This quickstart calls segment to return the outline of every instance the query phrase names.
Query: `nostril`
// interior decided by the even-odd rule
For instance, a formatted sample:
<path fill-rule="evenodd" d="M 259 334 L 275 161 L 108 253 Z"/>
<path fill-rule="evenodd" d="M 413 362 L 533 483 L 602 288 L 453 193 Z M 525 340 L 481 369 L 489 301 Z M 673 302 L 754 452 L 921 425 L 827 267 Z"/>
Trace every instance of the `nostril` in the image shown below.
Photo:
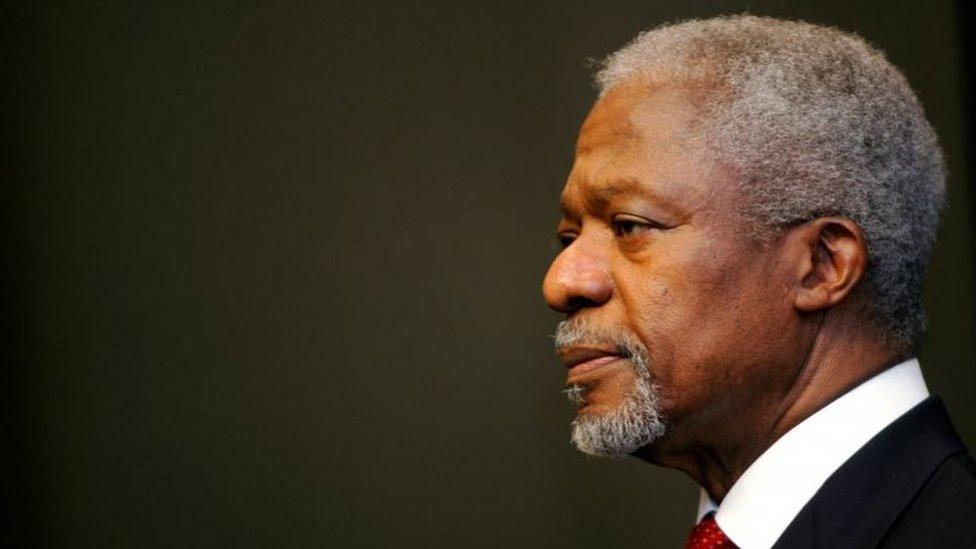
<path fill-rule="evenodd" d="M 566 305 L 567 313 L 572 313 L 585 308 L 593 307 L 599 305 L 597 302 L 584 296 L 573 296 L 568 299 Z"/>

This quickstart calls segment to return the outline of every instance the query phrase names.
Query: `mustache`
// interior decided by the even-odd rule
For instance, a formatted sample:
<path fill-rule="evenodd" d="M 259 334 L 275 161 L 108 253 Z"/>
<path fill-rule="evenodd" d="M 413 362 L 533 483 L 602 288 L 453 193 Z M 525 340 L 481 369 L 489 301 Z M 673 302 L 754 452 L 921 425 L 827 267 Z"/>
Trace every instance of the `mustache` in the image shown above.
<path fill-rule="evenodd" d="M 590 321 L 585 317 L 576 317 L 559 322 L 553 336 L 556 352 L 569 347 L 584 346 L 614 349 L 616 353 L 628 358 L 646 361 L 648 354 L 646 346 L 633 334 L 621 328 L 602 326 Z"/>

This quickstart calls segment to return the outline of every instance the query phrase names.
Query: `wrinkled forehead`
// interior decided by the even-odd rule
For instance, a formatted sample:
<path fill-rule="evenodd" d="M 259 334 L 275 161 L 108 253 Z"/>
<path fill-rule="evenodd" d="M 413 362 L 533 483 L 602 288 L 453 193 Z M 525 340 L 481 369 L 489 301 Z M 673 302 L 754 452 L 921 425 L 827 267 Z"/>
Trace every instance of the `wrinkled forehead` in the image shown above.
<path fill-rule="evenodd" d="M 694 100 L 685 89 L 675 86 L 651 86 L 639 82 L 619 86 L 607 92 L 594 106 L 581 128 L 576 146 L 576 160 L 563 196 L 600 188 L 607 181 L 629 180 L 638 182 L 656 196 L 669 196 L 682 201 L 699 201 L 704 195 L 722 191 L 719 187 L 733 186 L 728 170 L 724 170 L 705 145 L 699 131 L 701 114 Z"/>
<path fill-rule="evenodd" d="M 636 124 L 636 110 L 640 108 L 639 96 L 635 94 L 612 93 L 606 97 L 597 101 L 584 121 L 579 133 L 576 146 L 576 156 L 583 156 L 608 147 L 617 147 L 628 144 L 632 144 L 641 137 L 641 133 Z"/>
<path fill-rule="evenodd" d="M 577 154 L 584 154 L 602 146 L 630 144 L 639 139 L 652 140 L 658 145 L 676 145 L 681 141 L 687 141 L 693 138 L 699 113 L 686 89 L 675 86 L 650 85 L 637 80 L 611 89 L 596 102 L 582 125 L 577 142 Z"/>

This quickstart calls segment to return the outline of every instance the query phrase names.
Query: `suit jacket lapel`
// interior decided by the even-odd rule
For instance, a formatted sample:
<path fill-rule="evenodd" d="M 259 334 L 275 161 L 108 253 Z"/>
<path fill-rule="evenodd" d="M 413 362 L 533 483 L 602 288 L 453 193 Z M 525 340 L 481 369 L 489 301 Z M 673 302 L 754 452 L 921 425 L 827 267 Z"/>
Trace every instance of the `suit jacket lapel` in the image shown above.
<path fill-rule="evenodd" d="M 966 449 L 952 426 L 941 400 L 933 395 L 905 414 L 873 438 L 828 479 L 787 528 L 774 547 L 780 549 L 791 548 L 852 548 L 875 547 L 900 513 L 908 504 L 939 465 L 951 455 Z"/>

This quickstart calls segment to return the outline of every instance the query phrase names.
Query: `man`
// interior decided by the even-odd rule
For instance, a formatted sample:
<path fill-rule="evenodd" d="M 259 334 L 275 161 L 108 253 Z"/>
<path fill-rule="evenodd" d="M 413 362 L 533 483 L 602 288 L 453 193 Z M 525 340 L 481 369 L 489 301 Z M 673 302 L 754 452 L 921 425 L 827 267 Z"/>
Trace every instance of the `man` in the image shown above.
<path fill-rule="evenodd" d="M 546 275 L 543 291 L 549 306 L 567 315 L 556 332 L 557 352 L 568 368 L 567 393 L 579 406 L 571 435 L 579 450 L 596 455 L 628 455 L 686 472 L 703 487 L 698 523 L 688 547 L 976 547 L 976 466 L 957 436 L 939 399 L 929 394 L 914 356 L 925 332 L 920 289 L 944 196 L 944 166 L 937 140 L 906 80 L 881 54 L 858 37 L 831 28 L 751 16 L 734 16 L 665 26 L 643 34 L 608 58 L 597 77 L 601 94 L 579 133 L 575 162 L 562 195 L 563 217 L 557 229 L 563 248 Z"/>

